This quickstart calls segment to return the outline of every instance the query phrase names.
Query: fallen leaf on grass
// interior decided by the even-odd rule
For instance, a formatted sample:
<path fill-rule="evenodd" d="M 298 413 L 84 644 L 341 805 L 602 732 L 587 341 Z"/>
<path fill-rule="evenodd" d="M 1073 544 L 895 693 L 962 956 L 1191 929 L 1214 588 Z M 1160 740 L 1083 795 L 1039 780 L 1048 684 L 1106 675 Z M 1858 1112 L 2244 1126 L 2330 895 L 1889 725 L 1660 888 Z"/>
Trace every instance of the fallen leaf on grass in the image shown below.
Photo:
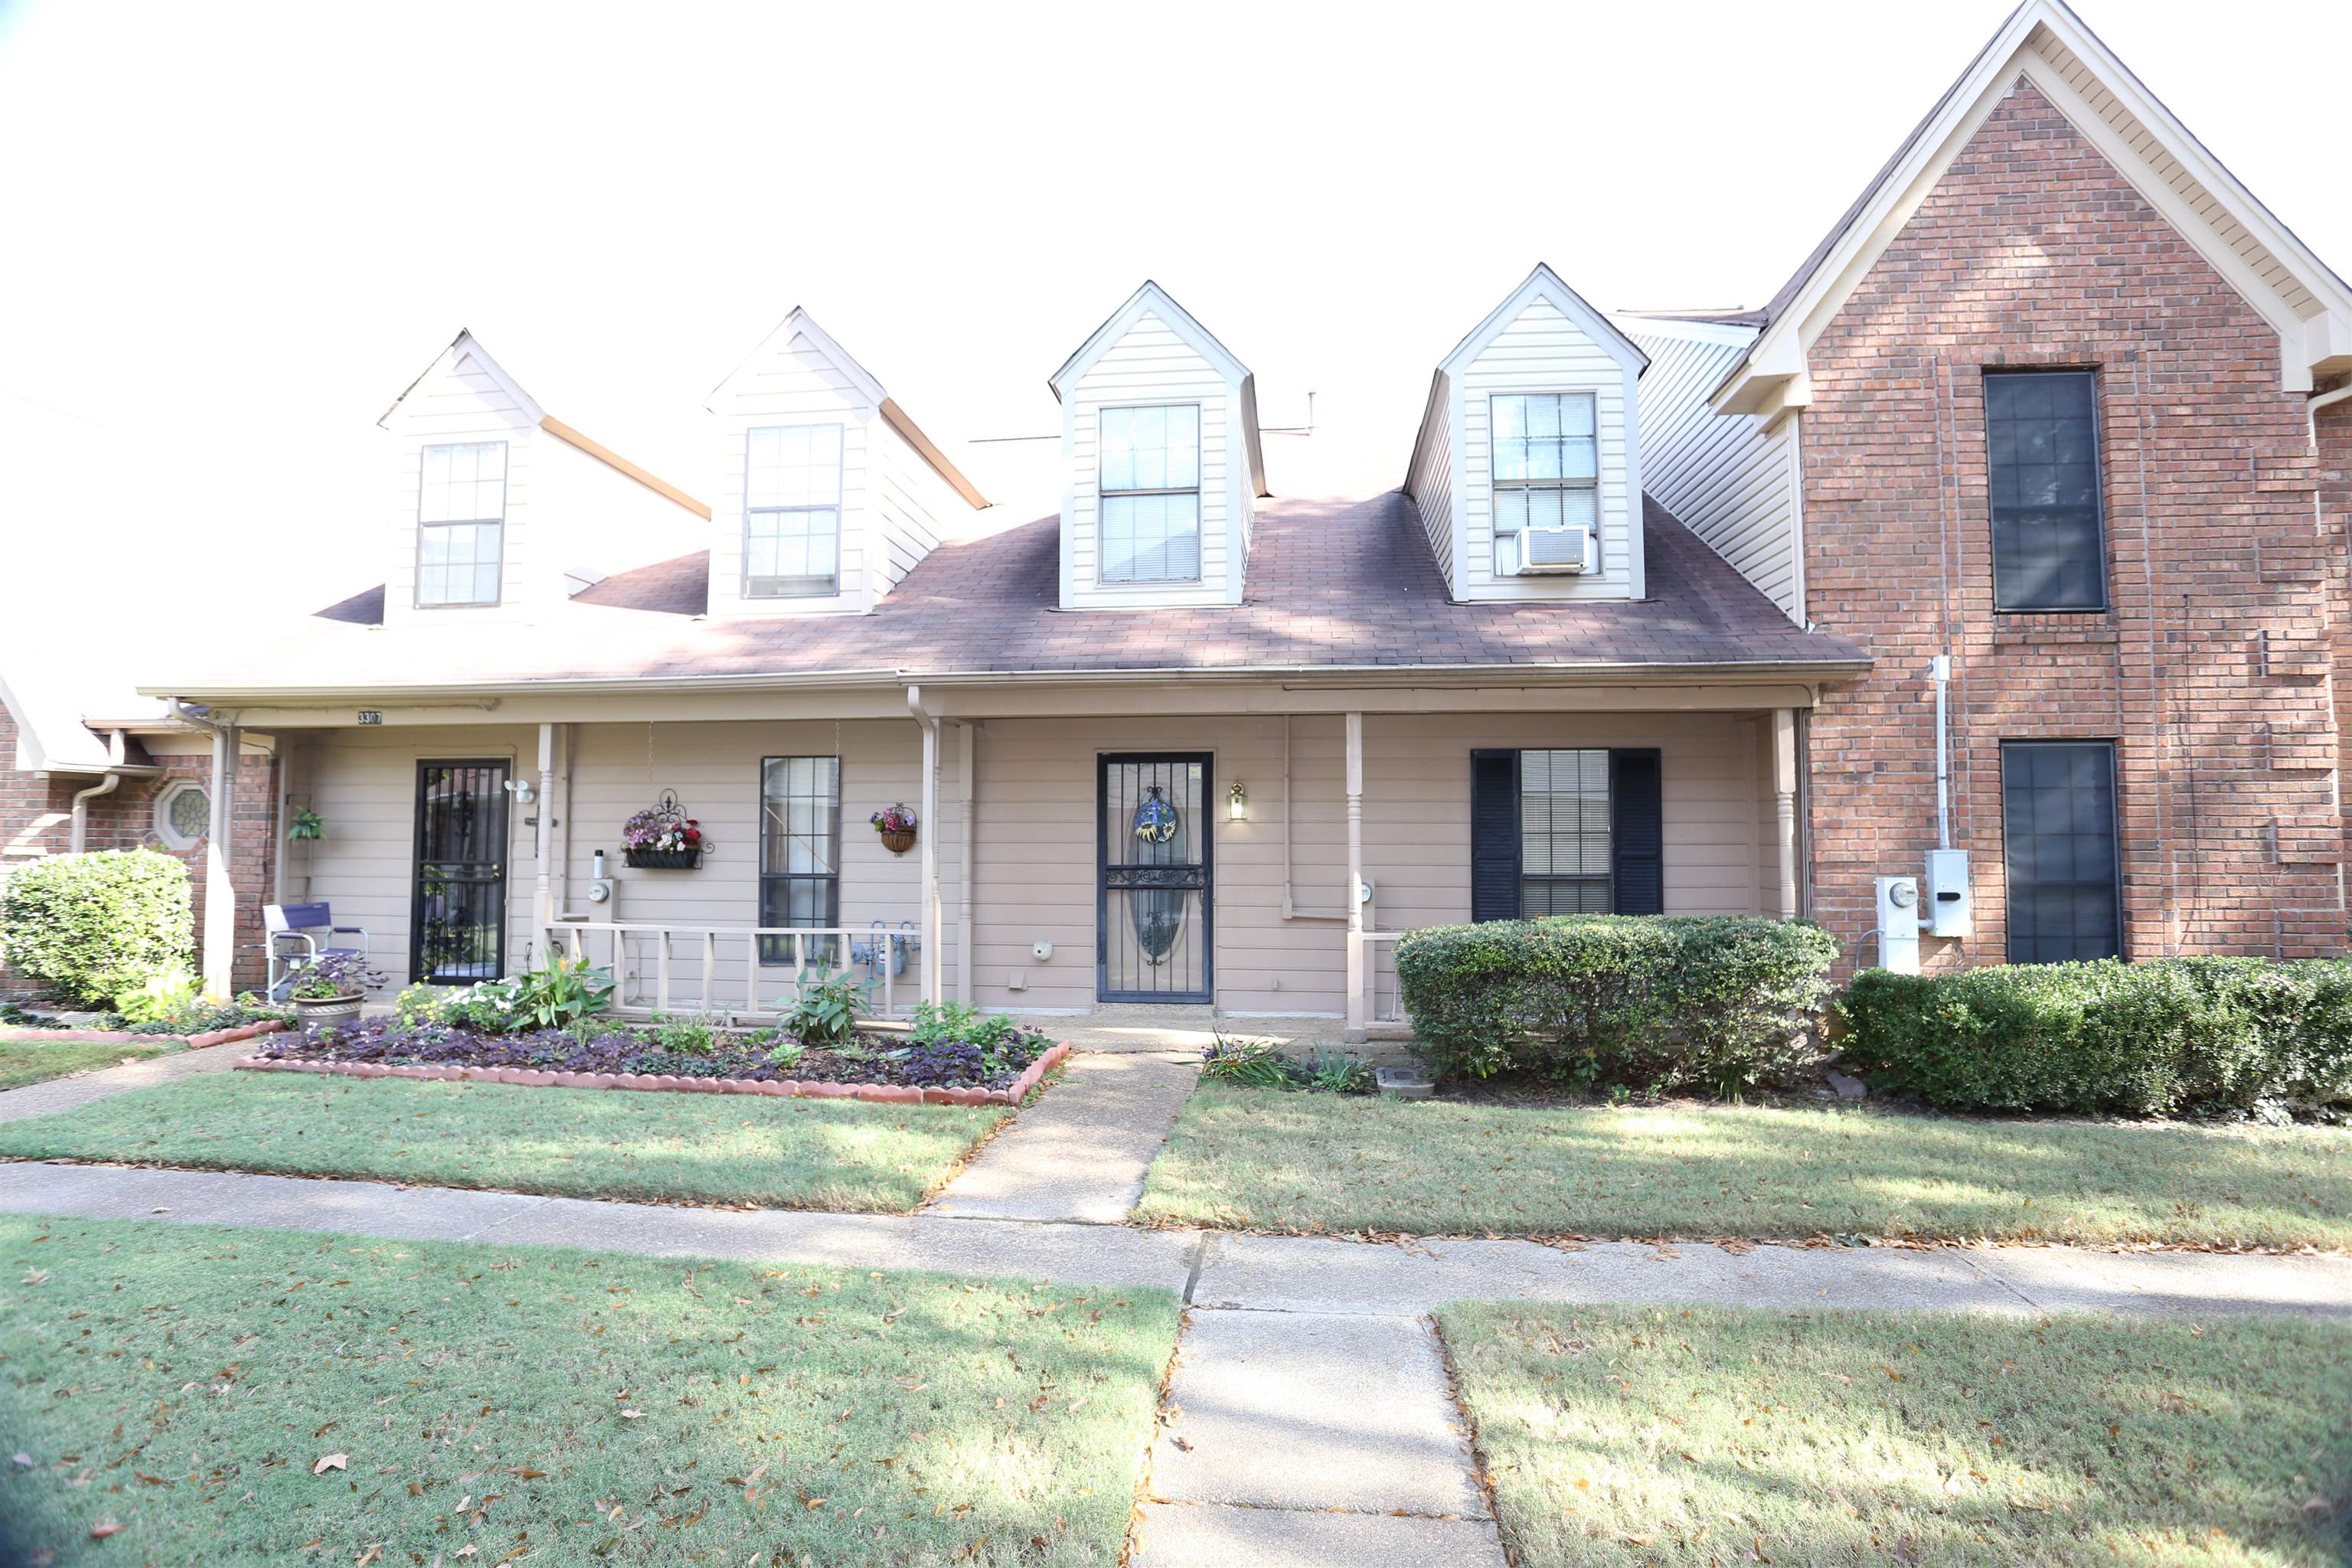
<path fill-rule="evenodd" d="M 328 1469 L 342 1470 L 346 1468 L 348 1455 L 340 1452 L 327 1455 L 320 1458 L 314 1465 L 311 1472 L 314 1476 L 324 1473 Z"/>
<path fill-rule="evenodd" d="M 625 1419 L 635 1419 L 642 1418 L 644 1412 L 633 1409 L 625 1409 L 618 1413 Z"/>
<path fill-rule="evenodd" d="M 92 1539 L 105 1539 L 121 1531 L 126 1526 L 107 1517 L 90 1526 L 89 1534 Z"/>

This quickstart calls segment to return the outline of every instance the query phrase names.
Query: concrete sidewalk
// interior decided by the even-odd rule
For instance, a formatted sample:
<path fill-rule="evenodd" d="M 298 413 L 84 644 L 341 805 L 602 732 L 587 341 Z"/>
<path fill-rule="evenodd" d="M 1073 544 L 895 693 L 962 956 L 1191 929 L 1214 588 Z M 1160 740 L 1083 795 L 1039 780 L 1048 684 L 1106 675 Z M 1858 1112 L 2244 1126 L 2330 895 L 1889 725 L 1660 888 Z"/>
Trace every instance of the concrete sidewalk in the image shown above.
<path fill-rule="evenodd" d="M 194 1050 L 190 1050 L 0 1091 L 0 1123 L 62 1111 L 116 1095 L 196 1075 L 226 1070 L 256 1051 L 258 1042 L 250 1039 Z"/>
<path fill-rule="evenodd" d="M 1570 1251 L 1524 1241 L 1436 1240 L 1404 1245 L 926 1215 L 898 1216 L 709 1209 L 264 1175 L 0 1162 L 0 1211 L 215 1223 L 428 1239 L 568 1247 L 665 1257 L 708 1257 L 1167 1288 L 1204 1309 L 1409 1317 L 1455 1299 L 2030 1313 L 2061 1310 L 2279 1313 L 2352 1318 L 2352 1258 L 2105 1252 L 2068 1247 L 1822 1248 L 1766 1245 L 1738 1252 L 1705 1244 L 1593 1243 Z"/>

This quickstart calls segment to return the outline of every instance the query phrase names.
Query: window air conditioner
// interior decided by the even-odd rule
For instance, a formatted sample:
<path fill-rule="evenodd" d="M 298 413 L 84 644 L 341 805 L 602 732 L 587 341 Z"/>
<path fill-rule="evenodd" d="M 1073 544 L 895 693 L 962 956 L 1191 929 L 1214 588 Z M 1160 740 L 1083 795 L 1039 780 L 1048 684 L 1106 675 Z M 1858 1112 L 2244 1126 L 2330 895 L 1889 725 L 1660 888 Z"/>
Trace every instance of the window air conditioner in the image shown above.
<path fill-rule="evenodd" d="M 1519 574 L 1579 574 L 1595 571 L 1597 563 L 1593 530 L 1587 524 L 1578 524 L 1556 528 L 1527 528 L 1520 534 L 1522 555 Z"/>

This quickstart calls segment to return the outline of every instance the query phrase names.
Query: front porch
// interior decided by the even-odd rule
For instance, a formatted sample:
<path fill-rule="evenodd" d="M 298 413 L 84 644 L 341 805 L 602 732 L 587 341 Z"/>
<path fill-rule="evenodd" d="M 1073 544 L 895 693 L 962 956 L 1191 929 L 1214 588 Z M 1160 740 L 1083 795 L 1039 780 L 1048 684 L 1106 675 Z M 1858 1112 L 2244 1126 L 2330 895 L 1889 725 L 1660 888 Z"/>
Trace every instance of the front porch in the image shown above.
<path fill-rule="evenodd" d="M 957 1000 L 1156 1049 L 1218 1029 L 1319 1042 L 1402 1030 L 1391 951 L 1403 931 L 1492 912 L 1497 887 L 1532 910 L 1622 908 L 1638 882 L 1664 912 L 1798 915 L 1797 757 L 1810 689 L 1792 685 L 1306 689 L 1198 684 L 1044 689 L 961 687 L 867 693 L 550 700 L 378 710 L 366 726 L 318 710 L 252 710 L 240 722 L 279 737 L 287 802 L 320 816 L 325 837 L 286 847 L 278 900 L 331 902 L 336 921 L 365 927 L 392 986 L 520 971 L 552 947 L 613 967 L 625 1011 L 771 1016 L 788 1004 L 803 966 L 855 969 L 881 1016 L 904 1016 L 922 999 Z M 704 835 L 693 868 L 629 868 L 622 855 L 622 824 L 667 792 Z M 1617 758 L 1650 757 L 1655 845 L 1633 876 Z M 919 816 L 916 845 L 895 854 L 867 819 L 902 802 Z M 1507 757 L 1515 794 L 1501 811 L 1475 777 L 1478 758 Z"/>

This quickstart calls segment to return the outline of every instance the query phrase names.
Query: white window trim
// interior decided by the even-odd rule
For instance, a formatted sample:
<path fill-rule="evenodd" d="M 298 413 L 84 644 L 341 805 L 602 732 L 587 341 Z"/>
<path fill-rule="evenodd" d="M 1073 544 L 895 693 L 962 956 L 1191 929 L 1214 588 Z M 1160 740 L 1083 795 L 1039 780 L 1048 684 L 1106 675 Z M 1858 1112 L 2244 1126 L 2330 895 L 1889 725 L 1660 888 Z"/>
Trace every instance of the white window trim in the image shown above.
<path fill-rule="evenodd" d="M 842 502 L 847 458 L 846 426 L 839 421 L 819 421 L 788 424 L 758 424 L 746 426 L 743 437 L 743 513 L 739 595 L 745 602 L 834 599 L 843 593 L 842 544 L 845 530 Z M 754 592 L 750 566 L 752 542 L 751 524 L 754 515 L 773 515 L 831 510 L 835 519 L 835 568 L 831 588 L 796 593 Z M 831 504 L 813 503 L 756 508 L 751 502 L 751 451 L 753 437 L 762 432 L 828 429 L 835 432 L 835 488 Z"/>
<path fill-rule="evenodd" d="M 1205 581 L 1205 543 L 1207 530 L 1203 503 L 1206 449 L 1204 406 L 1200 401 L 1146 398 L 1101 404 L 1095 406 L 1095 562 L 1097 587 L 1113 590 L 1148 590 L 1166 584 L 1200 584 Z M 1102 483 L 1102 415 L 1110 411 L 1188 408 L 1195 412 L 1196 478 L 1193 486 L 1147 489 L 1107 489 Z M 1106 575 L 1104 542 L 1107 525 L 1107 501 L 1112 498 L 1187 495 L 1195 497 L 1196 572 L 1189 577 L 1118 578 Z"/>
<path fill-rule="evenodd" d="M 510 444 L 505 440 L 423 441 L 417 450 L 416 540 L 414 563 L 414 607 L 422 610 L 496 608 L 503 602 L 504 551 L 507 541 L 507 509 L 512 476 Z M 425 454 L 436 448 L 497 446 L 501 451 L 501 510 L 499 518 L 444 519 L 428 523 L 423 517 Z M 493 523 L 499 527 L 498 580 L 499 592 L 493 599 L 450 599 L 428 601 L 422 596 L 425 570 L 422 551 L 427 530 L 480 526 Z"/>
<path fill-rule="evenodd" d="M 1598 388 L 1584 386 L 1512 388 L 1488 392 L 1486 436 L 1488 536 L 1487 564 L 1489 577 L 1500 581 L 1523 575 L 1524 561 L 1509 574 L 1494 569 L 1495 543 L 1505 536 L 1496 525 L 1499 510 L 1496 497 L 1503 489 L 1526 490 L 1537 489 L 1589 489 L 1593 493 L 1591 573 L 1596 575 L 1603 570 L 1601 545 L 1601 434 Z M 1592 406 L 1594 475 L 1590 480 L 1501 481 L 1496 478 L 1495 452 L 1497 444 L 1495 404 L 1499 398 L 1535 397 L 1581 397 Z"/>
<path fill-rule="evenodd" d="M 152 824 L 155 836 L 169 849 L 183 852 L 194 849 L 204 842 L 205 834 L 184 837 L 173 827 L 170 820 L 172 806 L 179 797 L 192 793 L 205 796 L 206 786 L 198 780 L 182 779 L 168 783 L 155 796 L 152 810 Z M 207 819 L 209 819 L 209 798 L 207 795 Z"/>

